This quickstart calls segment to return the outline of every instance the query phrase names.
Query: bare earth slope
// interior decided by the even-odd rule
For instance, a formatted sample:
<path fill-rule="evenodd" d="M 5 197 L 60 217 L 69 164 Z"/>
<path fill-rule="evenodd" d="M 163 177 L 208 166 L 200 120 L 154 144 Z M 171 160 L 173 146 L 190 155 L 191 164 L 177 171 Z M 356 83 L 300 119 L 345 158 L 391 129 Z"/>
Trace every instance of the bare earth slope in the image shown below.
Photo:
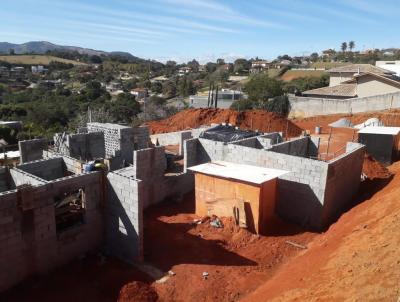
<path fill-rule="evenodd" d="M 395 175 L 388 185 L 369 199 L 342 216 L 326 233 L 316 237 L 303 254 L 293 259 L 287 264 L 272 278 L 254 292 L 241 301 L 262 301 L 398 301 L 400 293 L 400 161 L 389 167 Z"/>
<path fill-rule="evenodd" d="M 201 109 L 190 109 L 182 111 L 164 120 L 148 122 L 151 134 L 178 131 L 194 128 L 197 128 L 203 125 L 210 125 L 213 123 L 229 123 L 233 125 L 238 126 L 242 129 L 247 129 L 258 130 L 262 132 L 274 132 L 272 131 L 283 132 L 286 136 L 286 130 L 289 136 L 297 136 L 301 134 L 301 129 L 286 118 L 274 113 L 261 110 L 248 110 L 240 112 L 228 109 L 219 109 L 203 108 Z"/>

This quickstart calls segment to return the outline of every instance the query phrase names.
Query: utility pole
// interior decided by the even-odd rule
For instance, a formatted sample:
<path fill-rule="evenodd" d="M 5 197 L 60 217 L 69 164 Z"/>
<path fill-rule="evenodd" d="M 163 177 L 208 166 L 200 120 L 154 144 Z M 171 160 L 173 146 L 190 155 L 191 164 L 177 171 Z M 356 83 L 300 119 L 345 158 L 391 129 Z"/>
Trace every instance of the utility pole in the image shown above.
<path fill-rule="evenodd" d="M 217 108 L 218 98 L 218 88 L 219 88 L 217 84 L 216 91 L 215 104 L 215 108 Z"/>
<path fill-rule="evenodd" d="M 211 92 L 211 83 L 210 81 L 208 96 L 207 108 L 211 107 L 210 106 L 210 98 L 211 94 L 210 96 Z"/>

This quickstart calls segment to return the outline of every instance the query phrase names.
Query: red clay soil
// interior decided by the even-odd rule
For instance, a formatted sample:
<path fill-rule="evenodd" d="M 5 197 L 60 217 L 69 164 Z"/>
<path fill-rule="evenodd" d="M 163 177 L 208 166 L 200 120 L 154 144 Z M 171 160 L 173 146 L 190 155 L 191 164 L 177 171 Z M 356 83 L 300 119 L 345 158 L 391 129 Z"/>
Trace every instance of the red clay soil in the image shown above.
<path fill-rule="evenodd" d="M 371 195 L 368 200 L 360 204 L 345 214 L 324 234 L 317 236 L 309 246 L 309 249 L 283 266 L 277 274 L 258 289 L 243 300 L 243 302 L 274 301 L 398 301 L 400 294 L 400 252 L 399 248 L 400 242 L 400 161 L 388 168 L 394 174 L 394 178 L 384 187 L 379 191 Z"/>
<path fill-rule="evenodd" d="M 226 109 L 189 109 L 180 112 L 164 120 L 148 122 L 151 134 L 179 131 L 188 129 L 197 128 L 203 125 L 210 125 L 213 123 L 229 123 L 233 125 L 238 126 L 242 129 L 258 130 L 262 132 L 274 132 L 272 131 L 283 132 L 286 136 L 286 128 L 289 136 L 297 136 L 301 134 L 301 129 L 288 120 L 286 118 L 276 114 L 262 110 L 251 110 L 239 112 L 234 110 Z"/>
<path fill-rule="evenodd" d="M 271 277 L 281 265 L 300 252 L 302 250 L 284 242 L 289 240 L 306 246 L 316 234 L 302 231 L 299 227 L 285 223 L 277 219 L 270 228 L 270 236 L 258 236 L 236 226 L 230 218 L 222 218 L 224 228 L 214 228 L 208 222 L 198 225 L 192 223 L 195 218 L 193 201 L 193 197 L 179 204 L 162 205 L 153 208 L 145 213 L 145 260 L 165 272 L 171 270 L 176 274 L 163 284 L 153 284 L 161 301 L 236 301 L 253 291 Z M 203 279 L 203 272 L 209 273 L 207 279 Z"/>
<path fill-rule="evenodd" d="M 391 177 L 392 175 L 390 171 L 384 166 L 373 158 L 370 154 L 366 154 L 364 160 L 362 171 L 366 176 L 367 178 L 371 180 L 376 179 L 386 179 Z"/>
<path fill-rule="evenodd" d="M 154 302 L 158 301 L 158 296 L 156 292 L 153 287 L 147 284 L 142 282 L 134 281 L 123 286 L 120 292 L 118 302 Z"/>
<path fill-rule="evenodd" d="M 388 110 L 372 112 L 362 113 L 357 113 L 352 115 L 346 114 L 338 114 L 319 116 L 312 117 L 306 118 L 302 118 L 292 119 L 291 121 L 295 124 L 302 129 L 307 130 L 314 131 L 316 126 L 322 127 L 323 133 L 329 133 L 329 124 L 343 118 L 349 119 L 354 125 L 359 124 L 364 122 L 368 119 L 375 117 L 379 119 L 383 122 L 385 126 L 400 126 L 400 109 L 394 109 L 392 110 Z"/>
<path fill-rule="evenodd" d="M 150 284 L 151 278 L 130 266 L 115 259 L 109 258 L 105 258 L 99 255 L 87 255 L 84 259 L 76 260 L 61 268 L 47 275 L 39 276 L 35 276 L 6 292 L 0 294 L 0 301 L 9 302 L 27 302 L 25 301 L 58 302 L 117 302 L 121 288 L 126 284 L 135 280 L 144 283 L 138 283 L 136 287 L 143 287 L 143 293 L 148 292 L 148 287 L 145 283 Z"/>

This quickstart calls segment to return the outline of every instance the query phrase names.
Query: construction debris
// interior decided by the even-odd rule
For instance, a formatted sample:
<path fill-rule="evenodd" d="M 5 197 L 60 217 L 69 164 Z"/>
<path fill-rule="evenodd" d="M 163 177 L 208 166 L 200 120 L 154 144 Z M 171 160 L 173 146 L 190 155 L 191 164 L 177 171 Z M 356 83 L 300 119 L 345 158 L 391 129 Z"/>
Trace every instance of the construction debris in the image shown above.
<path fill-rule="evenodd" d="M 210 224 L 210 225 L 216 228 L 223 228 L 223 226 L 222 222 L 219 218 L 214 215 L 211 217 Z"/>
<path fill-rule="evenodd" d="M 286 241 L 284 242 L 295 247 L 302 249 L 307 249 L 307 247 L 303 245 L 290 241 Z"/>
<path fill-rule="evenodd" d="M 375 117 L 368 119 L 362 123 L 355 125 L 354 128 L 359 129 L 366 128 L 364 127 L 377 126 L 384 126 L 384 123 L 382 121 Z"/>
<path fill-rule="evenodd" d="M 343 128 L 350 127 L 350 128 L 354 126 L 351 122 L 351 121 L 345 118 L 342 118 L 336 121 L 328 125 L 331 127 L 336 128 Z"/>

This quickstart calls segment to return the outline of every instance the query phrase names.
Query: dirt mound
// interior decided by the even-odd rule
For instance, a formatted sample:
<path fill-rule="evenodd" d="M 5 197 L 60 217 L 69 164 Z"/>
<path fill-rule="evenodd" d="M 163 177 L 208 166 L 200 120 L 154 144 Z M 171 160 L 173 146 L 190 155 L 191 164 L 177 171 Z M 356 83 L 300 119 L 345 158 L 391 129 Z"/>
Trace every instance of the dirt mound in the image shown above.
<path fill-rule="evenodd" d="M 123 286 L 120 292 L 118 302 L 155 302 L 158 300 L 158 296 L 155 290 L 151 286 L 146 284 L 146 283 L 134 281 Z"/>
<path fill-rule="evenodd" d="M 364 159 L 362 171 L 365 174 L 367 178 L 371 180 L 376 179 L 386 179 L 391 177 L 392 175 L 390 171 L 384 166 L 373 158 L 370 154 L 366 154 Z"/>
<path fill-rule="evenodd" d="M 383 189 L 374 193 L 370 199 L 363 202 L 345 214 L 324 234 L 317 236 L 309 246 L 308 250 L 303 254 L 295 258 L 286 265 L 272 278 L 254 292 L 241 301 L 247 302 L 260 301 L 397 301 L 400 294 L 400 290 L 398 286 L 400 282 L 400 252 L 398 248 L 400 241 L 400 209 L 398 197 L 400 193 L 400 161 L 389 167 L 389 171 L 394 173 L 394 177 Z"/>
<path fill-rule="evenodd" d="M 229 123 L 238 126 L 243 129 L 258 130 L 262 132 L 272 132 L 274 131 L 286 133 L 286 129 L 289 136 L 297 136 L 301 134 L 301 129 L 290 121 L 280 115 L 262 110 L 252 110 L 240 112 L 228 109 L 189 109 L 180 112 L 164 120 L 148 122 L 151 134 L 179 131 L 193 128 L 197 128 L 203 125 L 210 125 L 213 123 Z"/>

